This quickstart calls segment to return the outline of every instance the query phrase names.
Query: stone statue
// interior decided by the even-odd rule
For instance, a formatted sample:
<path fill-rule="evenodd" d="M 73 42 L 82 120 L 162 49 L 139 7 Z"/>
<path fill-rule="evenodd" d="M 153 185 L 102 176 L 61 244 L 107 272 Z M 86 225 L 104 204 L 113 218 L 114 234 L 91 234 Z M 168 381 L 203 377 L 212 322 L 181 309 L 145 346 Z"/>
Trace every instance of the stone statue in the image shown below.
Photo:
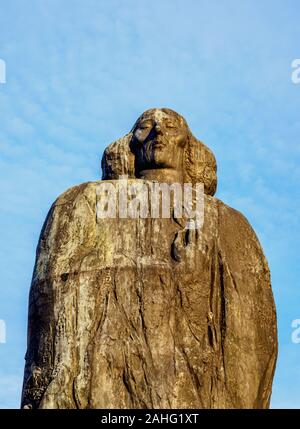
<path fill-rule="evenodd" d="M 193 136 L 184 118 L 170 109 L 151 109 L 142 114 L 129 133 L 106 148 L 102 160 L 103 180 L 75 186 L 60 196 L 51 208 L 40 235 L 29 300 L 28 345 L 21 407 L 28 408 L 268 408 L 277 354 L 276 313 L 271 289 L 268 265 L 256 235 L 243 215 L 229 207 L 213 196 L 217 185 L 215 158 L 211 151 Z M 96 214 L 105 192 L 98 187 L 105 185 L 120 188 L 125 179 L 130 186 L 144 185 L 148 189 L 155 184 L 203 184 L 203 223 L 193 228 L 186 218 L 175 218 L 173 205 L 170 217 L 135 217 L 115 215 L 104 218 Z M 123 190 L 116 206 L 122 205 Z"/>

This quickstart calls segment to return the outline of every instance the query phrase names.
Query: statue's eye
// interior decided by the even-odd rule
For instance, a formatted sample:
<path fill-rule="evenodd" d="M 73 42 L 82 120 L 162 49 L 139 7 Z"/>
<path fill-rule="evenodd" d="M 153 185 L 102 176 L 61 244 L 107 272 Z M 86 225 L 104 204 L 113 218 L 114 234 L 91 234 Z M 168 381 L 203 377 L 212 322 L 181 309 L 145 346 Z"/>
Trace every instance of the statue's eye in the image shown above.
<path fill-rule="evenodd" d="M 150 124 L 146 123 L 141 124 L 139 125 L 139 129 L 143 129 L 141 130 L 145 129 L 148 129 L 150 126 Z"/>

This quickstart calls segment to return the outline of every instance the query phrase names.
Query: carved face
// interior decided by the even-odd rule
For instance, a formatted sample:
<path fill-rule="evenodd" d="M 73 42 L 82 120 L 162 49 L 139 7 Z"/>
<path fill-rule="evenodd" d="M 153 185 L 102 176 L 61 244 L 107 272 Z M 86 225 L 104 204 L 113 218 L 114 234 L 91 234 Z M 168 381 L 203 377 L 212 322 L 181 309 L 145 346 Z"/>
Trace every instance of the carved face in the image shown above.
<path fill-rule="evenodd" d="M 154 109 L 141 116 L 134 129 L 133 134 L 133 139 L 134 149 L 136 154 L 138 170 L 141 171 L 146 169 L 167 168 L 177 169 L 181 168 L 183 149 L 187 140 L 187 130 L 185 124 L 174 114 L 167 113 L 159 109 Z"/>

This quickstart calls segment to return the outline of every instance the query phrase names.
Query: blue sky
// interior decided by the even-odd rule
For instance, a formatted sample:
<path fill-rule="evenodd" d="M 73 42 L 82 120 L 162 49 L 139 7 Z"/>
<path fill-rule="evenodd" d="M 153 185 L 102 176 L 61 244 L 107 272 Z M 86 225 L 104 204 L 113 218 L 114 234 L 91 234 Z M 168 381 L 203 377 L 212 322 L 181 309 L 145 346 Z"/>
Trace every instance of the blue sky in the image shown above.
<path fill-rule="evenodd" d="M 300 167 L 300 86 L 291 81 L 291 62 L 300 56 L 300 1 L 252 0 L 97 0 L 42 0 L 0 0 L 0 58 L 6 61 L 6 84 L 0 84 L 0 318 L 6 322 L 7 342 L 0 345 L 0 407 L 19 408 L 26 345 L 27 301 L 39 232 L 50 205 L 59 194 L 73 185 L 101 178 L 100 161 L 104 147 L 129 131 L 138 115 L 149 107 L 170 107 L 185 116 L 194 134 L 208 145 L 217 156 L 219 185 L 217 197 L 243 212 L 256 230 L 269 262 L 278 315 L 280 349 L 271 406 L 300 408 L 300 345 L 291 342 L 292 320 L 300 318 L 299 195 Z"/>

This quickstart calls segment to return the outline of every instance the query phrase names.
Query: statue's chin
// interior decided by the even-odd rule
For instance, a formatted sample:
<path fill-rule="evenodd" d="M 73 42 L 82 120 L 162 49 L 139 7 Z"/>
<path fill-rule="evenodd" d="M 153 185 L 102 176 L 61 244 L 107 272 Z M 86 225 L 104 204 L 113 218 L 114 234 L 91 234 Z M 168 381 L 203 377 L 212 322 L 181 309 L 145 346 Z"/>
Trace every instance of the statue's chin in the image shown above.
<path fill-rule="evenodd" d="M 148 155 L 144 157 L 143 163 L 140 163 L 139 168 L 140 166 L 139 171 L 143 171 L 163 169 L 177 169 L 176 160 L 175 162 L 171 159 L 170 158 L 170 154 L 165 148 L 158 145 L 150 152 L 146 154 Z"/>
<path fill-rule="evenodd" d="M 173 168 L 173 166 L 168 157 L 166 153 L 165 154 L 159 146 L 158 148 L 154 150 L 153 157 L 153 163 L 155 166 L 155 168 Z"/>

